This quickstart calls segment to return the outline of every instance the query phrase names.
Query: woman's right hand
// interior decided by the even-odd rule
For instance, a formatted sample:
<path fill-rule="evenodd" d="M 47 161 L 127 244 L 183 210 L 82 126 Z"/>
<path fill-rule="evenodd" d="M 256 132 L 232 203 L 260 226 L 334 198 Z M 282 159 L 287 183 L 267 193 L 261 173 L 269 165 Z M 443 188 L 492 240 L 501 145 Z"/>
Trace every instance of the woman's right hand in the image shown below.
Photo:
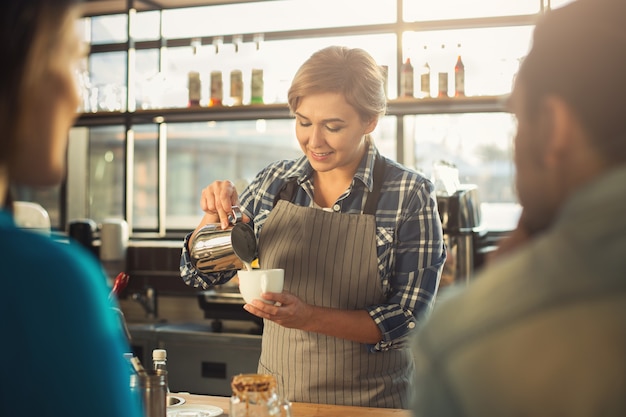
<path fill-rule="evenodd" d="M 238 193 L 233 183 L 227 180 L 221 181 L 218 180 L 203 189 L 201 194 L 200 205 L 205 214 L 197 227 L 192 234 L 189 240 L 191 242 L 200 229 L 207 224 L 212 223 L 220 223 L 222 229 L 228 228 L 230 224 L 228 217 L 232 210 L 232 206 L 238 205 Z M 243 221 L 248 223 L 249 219 L 244 215 Z"/>
<path fill-rule="evenodd" d="M 209 223 L 220 223 L 223 230 L 230 226 L 228 216 L 232 211 L 232 206 L 238 205 L 238 194 L 234 184 L 230 181 L 226 180 L 222 181 L 219 180 L 212 183 L 202 190 L 200 202 L 201 208 L 205 214 L 199 227 Z"/>

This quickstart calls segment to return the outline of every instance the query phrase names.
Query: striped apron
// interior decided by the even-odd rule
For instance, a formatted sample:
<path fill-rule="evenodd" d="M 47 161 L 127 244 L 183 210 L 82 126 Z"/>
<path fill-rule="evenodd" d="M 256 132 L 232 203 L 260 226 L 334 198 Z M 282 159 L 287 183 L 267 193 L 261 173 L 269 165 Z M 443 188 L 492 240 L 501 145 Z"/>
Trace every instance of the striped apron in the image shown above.
<path fill-rule="evenodd" d="M 259 237 L 259 259 L 263 268 L 285 268 L 285 289 L 308 304 L 346 310 L 356 310 L 385 302 L 377 262 L 375 217 L 371 214 L 351 214 L 328 212 L 320 209 L 297 206 L 285 200 L 279 200 L 266 221 Z M 370 353 L 366 345 L 352 341 L 280 326 L 273 322 L 264 319 L 264 330 L 258 372 L 275 375 L 281 395 L 292 401 L 344 405 L 396 408 L 407 408 L 408 387 L 414 367 L 409 348 Z"/>

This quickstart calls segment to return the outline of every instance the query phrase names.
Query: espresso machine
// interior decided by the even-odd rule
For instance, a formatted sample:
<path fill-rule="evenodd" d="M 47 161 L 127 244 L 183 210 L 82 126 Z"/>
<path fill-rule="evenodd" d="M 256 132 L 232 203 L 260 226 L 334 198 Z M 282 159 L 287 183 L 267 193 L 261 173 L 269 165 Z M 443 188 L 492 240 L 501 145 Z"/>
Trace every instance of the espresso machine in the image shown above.
<path fill-rule="evenodd" d="M 452 194 L 446 195 L 442 194 L 437 196 L 438 207 L 442 225 L 448 255 L 442 275 L 441 286 L 456 283 L 469 283 L 475 269 L 482 265 L 483 254 L 483 248 L 486 244 L 486 231 L 482 226 L 481 209 L 477 186 L 473 184 L 460 184 Z"/>

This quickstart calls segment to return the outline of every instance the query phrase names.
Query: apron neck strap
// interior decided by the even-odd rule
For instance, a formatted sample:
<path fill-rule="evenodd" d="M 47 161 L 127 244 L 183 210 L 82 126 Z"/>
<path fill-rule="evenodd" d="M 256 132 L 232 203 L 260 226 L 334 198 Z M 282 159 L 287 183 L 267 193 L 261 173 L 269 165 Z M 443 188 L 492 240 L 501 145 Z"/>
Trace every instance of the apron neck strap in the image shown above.
<path fill-rule="evenodd" d="M 380 198 L 381 190 L 384 179 L 385 168 L 385 164 L 381 155 L 376 153 L 373 176 L 373 187 L 372 191 L 368 197 L 366 203 L 363 214 L 369 214 L 373 215 L 375 214 L 379 198 Z"/>
<path fill-rule="evenodd" d="M 385 164 L 381 155 L 377 154 L 375 159 L 373 177 L 373 189 L 367 199 L 363 214 L 375 214 L 382 187 L 382 184 L 384 180 Z M 297 178 L 292 178 L 285 182 L 279 192 L 274 199 L 273 206 L 275 206 L 279 200 L 286 200 L 293 203 L 296 194 L 297 186 Z"/>

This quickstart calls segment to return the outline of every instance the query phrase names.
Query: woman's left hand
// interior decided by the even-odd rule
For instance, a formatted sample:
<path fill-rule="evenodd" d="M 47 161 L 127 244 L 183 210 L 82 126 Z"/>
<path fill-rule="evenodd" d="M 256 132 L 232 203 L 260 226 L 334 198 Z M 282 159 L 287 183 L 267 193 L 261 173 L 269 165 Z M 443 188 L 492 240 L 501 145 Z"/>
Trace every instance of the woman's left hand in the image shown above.
<path fill-rule="evenodd" d="M 367 344 L 374 344 L 382 340 L 382 333 L 365 309 L 359 310 L 343 310 L 335 308 L 317 306 L 308 304 L 289 292 L 285 291 L 281 293 L 263 293 L 262 298 L 275 304 L 267 304 L 259 300 L 255 300 L 250 303 L 244 305 L 245 310 L 254 315 L 269 320 L 283 327 L 322 334 Z"/>
<path fill-rule="evenodd" d="M 274 302 L 271 305 L 258 300 L 253 301 L 244 305 L 244 309 L 255 316 L 270 320 L 284 327 L 305 330 L 313 316 L 313 307 L 303 302 L 297 297 L 285 291 L 281 293 L 263 293 L 262 296 L 265 300 Z"/>

